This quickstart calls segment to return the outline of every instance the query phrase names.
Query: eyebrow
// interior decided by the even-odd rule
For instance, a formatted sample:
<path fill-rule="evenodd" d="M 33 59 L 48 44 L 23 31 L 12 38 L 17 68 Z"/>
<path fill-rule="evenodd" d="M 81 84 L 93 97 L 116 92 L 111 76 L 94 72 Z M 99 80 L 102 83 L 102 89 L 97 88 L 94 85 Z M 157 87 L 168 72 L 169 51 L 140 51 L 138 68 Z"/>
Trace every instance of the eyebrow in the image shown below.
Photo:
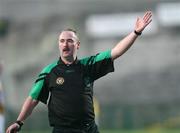
<path fill-rule="evenodd" d="M 59 38 L 59 40 L 73 40 L 76 41 L 72 38 L 66 38 L 68 39 L 63 38 Z"/>

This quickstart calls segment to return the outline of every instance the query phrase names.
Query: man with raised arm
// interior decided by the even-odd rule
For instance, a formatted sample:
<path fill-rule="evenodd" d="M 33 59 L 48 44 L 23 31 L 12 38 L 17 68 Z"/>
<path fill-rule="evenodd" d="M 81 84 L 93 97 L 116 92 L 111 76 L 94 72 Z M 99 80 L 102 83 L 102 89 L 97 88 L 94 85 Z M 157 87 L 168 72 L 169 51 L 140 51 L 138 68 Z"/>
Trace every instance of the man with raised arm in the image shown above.
<path fill-rule="evenodd" d="M 47 104 L 48 109 L 49 123 L 53 128 L 52 133 L 99 133 L 98 127 L 95 123 L 94 119 L 93 96 L 93 85 L 94 81 L 107 74 L 114 71 L 113 62 L 128 50 L 134 42 L 141 34 L 146 27 L 152 20 L 152 13 L 149 11 L 144 14 L 143 18 L 137 18 L 133 31 L 123 39 L 113 48 L 109 50 L 99 53 L 95 55 L 80 59 L 77 58 L 77 53 L 80 47 L 80 41 L 75 31 L 71 29 L 67 29 L 62 31 L 59 36 L 59 46 L 60 56 L 58 60 L 50 64 L 43 69 L 38 76 L 28 96 L 23 105 L 19 115 L 16 121 L 11 125 L 7 129 L 6 133 L 15 133 L 20 130 L 26 119 L 26 118 L 30 116 L 33 110 L 37 105 L 40 102 Z"/>

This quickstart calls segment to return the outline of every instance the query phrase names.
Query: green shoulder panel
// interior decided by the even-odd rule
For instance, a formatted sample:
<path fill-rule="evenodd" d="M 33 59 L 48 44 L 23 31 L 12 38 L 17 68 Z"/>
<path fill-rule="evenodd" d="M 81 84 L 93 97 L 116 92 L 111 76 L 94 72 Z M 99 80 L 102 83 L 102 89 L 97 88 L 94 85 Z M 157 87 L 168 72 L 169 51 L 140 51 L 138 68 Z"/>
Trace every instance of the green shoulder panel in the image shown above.
<path fill-rule="evenodd" d="M 57 61 L 55 62 L 51 64 L 50 64 L 43 69 L 40 73 L 37 79 L 33 85 L 29 94 L 29 96 L 33 97 L 32 98 L 32 99 L 36 99 L 36 101 L 38 97 L 44 84 L 44 80 L 47 74 L 56 66 L 57 66 L 57 62 L 59 61 Z"/>
<path fill-rule="evenodd" d="M 111 50 L 107 50 L 107 51 L 102 52 L 94 56 L 89 56 L 91 57 L 84 58 L 80 60 L 80 63 L 84 65 L 90 65 L 95 64 L 95 63 L 105 59 L 107 59 L 111 58 Z"/>

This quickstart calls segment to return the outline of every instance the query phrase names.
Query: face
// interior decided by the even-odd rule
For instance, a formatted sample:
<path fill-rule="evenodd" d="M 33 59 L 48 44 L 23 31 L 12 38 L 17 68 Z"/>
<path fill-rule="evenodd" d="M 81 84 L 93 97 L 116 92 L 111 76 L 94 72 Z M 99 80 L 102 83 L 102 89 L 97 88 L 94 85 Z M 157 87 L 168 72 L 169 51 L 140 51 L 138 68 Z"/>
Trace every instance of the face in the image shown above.
<path fill-rule="evenodd" d="M 77 37 L 74 32 L 70 31 L 63 31 L 59 36 L 59 46 L 60 54 L 61 58 L 66 58 L 64 59 L 71 58 L 75 59 L 77 55 L 77 51 L 79 48 L 80 43 Z"/>

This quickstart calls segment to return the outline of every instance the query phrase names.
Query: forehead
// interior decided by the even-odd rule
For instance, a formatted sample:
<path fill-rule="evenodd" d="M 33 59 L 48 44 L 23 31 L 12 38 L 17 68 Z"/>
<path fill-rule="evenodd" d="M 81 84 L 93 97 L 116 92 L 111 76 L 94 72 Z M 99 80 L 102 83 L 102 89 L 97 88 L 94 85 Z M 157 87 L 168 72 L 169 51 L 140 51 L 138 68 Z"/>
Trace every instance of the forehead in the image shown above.
<path fill-rule="evenodd" d="M 72 38 L 70 39 L 74 38 L 77 39 L 77 37 L 74 32 L 70 31 L 65 31 L 61 32 L 61 34 L 59 35 L 59 39 L 67 39 Z"/>

